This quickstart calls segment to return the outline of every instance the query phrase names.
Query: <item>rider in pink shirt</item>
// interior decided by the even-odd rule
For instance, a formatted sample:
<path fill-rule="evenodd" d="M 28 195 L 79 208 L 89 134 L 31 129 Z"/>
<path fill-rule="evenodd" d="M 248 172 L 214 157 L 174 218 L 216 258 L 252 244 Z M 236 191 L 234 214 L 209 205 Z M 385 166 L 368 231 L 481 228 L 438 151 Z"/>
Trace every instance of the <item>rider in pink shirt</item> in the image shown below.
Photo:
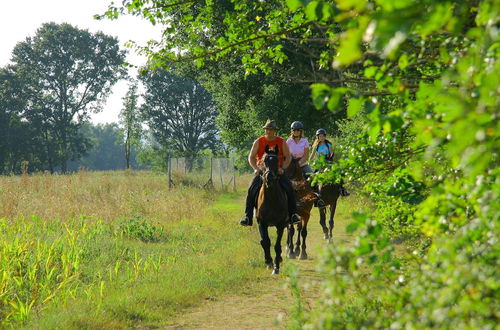
<path fill-rule="evenodd" d="M 310 145 L 306 138 L 303 137 L 303 124 L 299 121 L 294 121 L 291 125 L 291 135 L 286 142 L 288 146 L 290 153 L 294 159 L 298 159 L 299 165 L 301 168 L 306 179 L 314 172 L 307 162 L 309 157 L 309 151 Z M 318 185 L 312 187 L 317 197 L 315 205 L 320 207 L 324 206 L 324 202 L 321 199 L 318 190 Z"/>
<path fill-rule="evenodd" d="M 307 163 L 309 156 L 309 150 L 310 146 L 308 140 L 302 136 L 303 134 L 303 125 L 300 121 L 296 121 L 291 124 L 291 135 L 286 142 L 288 146 L 290 153 L 294 159 L 299 159 L 299 164 L 303 172 L 306 178 L 310 173 L 314 173 L 312 169 Z"/>

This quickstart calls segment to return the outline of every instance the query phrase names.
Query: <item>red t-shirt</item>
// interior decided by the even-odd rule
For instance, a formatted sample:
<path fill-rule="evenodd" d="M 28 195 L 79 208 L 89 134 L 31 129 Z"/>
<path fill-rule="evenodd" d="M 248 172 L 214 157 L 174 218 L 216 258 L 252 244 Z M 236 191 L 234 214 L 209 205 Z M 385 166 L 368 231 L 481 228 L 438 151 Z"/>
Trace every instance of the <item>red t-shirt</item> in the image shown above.
<path fill-rule="evenodd" d="M 261 166 L 261 162 L 263 155 L 264 155 L 266 146 L 268 146 L 270 150 L 271 149 L 275 149 L 277 145 L 278 147 L 278 166 L 280 167 L 283 165 L 284 161 L 283 151 L 284 147 L 283 145 L 284 143 L 284 139 L 278 136 L 277 136 L 271 141 L 267 140 L 265 136 L 263 136 L 259 138 L 258 139 L 257 165 L 260 167 Z"/>

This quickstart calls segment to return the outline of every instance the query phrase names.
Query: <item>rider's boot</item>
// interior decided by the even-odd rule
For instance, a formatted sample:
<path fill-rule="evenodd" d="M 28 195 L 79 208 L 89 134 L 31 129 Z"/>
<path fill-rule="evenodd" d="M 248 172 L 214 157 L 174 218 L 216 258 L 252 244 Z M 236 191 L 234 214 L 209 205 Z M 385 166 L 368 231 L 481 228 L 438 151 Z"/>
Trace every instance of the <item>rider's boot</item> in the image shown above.
<path fill-rule="evenodd" d="M 253 221 L 252 217 L 251 217 L 247 215 L 245 215 L 240 221 L 240 225 L 245 226 L 251 226 L 253 225 Z"/>
<path fill-rule="evenodd" d="M 350 195 L 350 193 L 342 186 L 341 185 L 340 191 L 340 195 L 344 197 L 346 197 Z"/>
<path fill-rule="evenodd" d="M 319 186 L 317 185 L 313 186 L 312 186 L 314 197 L 315 195 L 314 203 L 313 205 L 320 208 L 325 206 L 326 205 L 324 201 L 322 200 L 321 195 L 319 191 Z"/>
<path fill-rule="evenodd" d="M 316 192 L 314 194 L 316 198 L 315 198 L 314 202 L 314 206 L 320 208 L 326 206 L 325 202 L 322 199 L 320 194 Z"/>

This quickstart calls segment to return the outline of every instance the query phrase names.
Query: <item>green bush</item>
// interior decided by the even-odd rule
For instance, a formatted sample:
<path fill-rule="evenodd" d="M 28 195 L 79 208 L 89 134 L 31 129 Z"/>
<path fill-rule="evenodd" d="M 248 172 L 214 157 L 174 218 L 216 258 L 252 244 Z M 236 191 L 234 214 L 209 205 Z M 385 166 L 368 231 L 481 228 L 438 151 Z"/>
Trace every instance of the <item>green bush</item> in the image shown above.
<path fill-rule="evenodd" d="M 479 219 L 470 222 L 452 235 L 444 235 L 435 238 L 428 252 L 423 255 L 416 251 L 412 254 L 396 258 L 394 246 L 390 246 L 388 237 L 384 235 L 380 224 L 363 214 L 358 214 L 348 230 L 358 230 L 358 240 L 354 246 L 329 246 L 322 257 L 320 269 L 328 279 L 320 302 L 301 325 L 307 328 L 330 329 L 343 328 L 363 328 L 419 329 L 426 328 L 453 329 L 495 329 L 498 323 L 500 288 L 497 263 L 500 251 L 498 239 L 500 232 L 499 222 Z"/>
<path fill-rule="evenodd" d="M 158 242 L 165 239 L 164 230 L 162 226 L 158 224 L 154 224 L 150 221 L 149 221 L 138 216 L 137 217 L 121 219 L 118 226 L 118 232 L 126 237 L 133 239 L 137 239 L 144 242 Z"/>

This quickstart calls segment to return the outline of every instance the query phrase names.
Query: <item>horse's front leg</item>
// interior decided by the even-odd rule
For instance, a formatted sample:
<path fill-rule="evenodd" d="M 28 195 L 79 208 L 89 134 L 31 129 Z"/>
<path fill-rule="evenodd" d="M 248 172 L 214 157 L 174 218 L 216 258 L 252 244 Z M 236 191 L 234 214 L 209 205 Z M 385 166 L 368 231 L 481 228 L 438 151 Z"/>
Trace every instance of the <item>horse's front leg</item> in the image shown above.
<path fill-rule="evenodd" d="M 272 268 L 273 264 L 271 255 L 270 250 L 271 243 L 268 232 L 268 226 L 262 223 L 264 222 L 260 220 L 259 225 L 259 231 L 261 238 L 261 245 L 264 251 L 265 258 L 265 262 L 268 267 L 268 268 Z"/>
<path fill-rule="evenodd" d="M 302 225 L 302 220 L 301 222 L 297 224 L 297 238 L 295 246 L 295 253 L 298 254 L 299 254 L 301 246 L 301 239 L 300 241 L 301 233 L 303 228 Z"/>
<path fill-rule="evenodd" d="M 296 258 L 296 254 L 294 250 L 293 238 L 295 233 L 295 228 L 293 224 L 289 224 L 287 228 L 288 228 L 287 243 L 288 253 L 287 257 L 291 259 L 295 259 Z"/>
<path fill-rule="evenodd" d="M 284 230 L 284 226 L 277 226 L 277 236 L 275 246 L 275 258 L 274 269 L 272 273 L 273 274 L 279 274 L 280 263 L 282 262 L 282 258 L 281 255 L 282 251 L 281 242 Z"/>
<path fill-rule="evenodd" d="M 307 231 L 307 221 L 303 221 L 304 224 L 301 230 L 300 236 L 302 237 L 302 247 L 299 259 L 301 260 L 305 260 L 308 259 L 308 256 L 306 252 L 306 240 L 308 232 Z"/>
<path fill-rule="evenodd" d="M 326 225 L 326 207 L 321 207 L 320 209 L 319 207 L 320 220 L 320 224 L 323 230 L 324 235 L 324 239 L 327 240 L 329 238 L 328 233 L 328 228 Z"/>
<path fill-rule="evenodd" d="M 332 241 L 332 232 L 334 228 L 335 223 L 334 222 L 334 217 L 336 209 L 337 201 L 335 201 L 330 207 L 329 227 L 329 236 L 328 238 L 331 243 Z"/>

